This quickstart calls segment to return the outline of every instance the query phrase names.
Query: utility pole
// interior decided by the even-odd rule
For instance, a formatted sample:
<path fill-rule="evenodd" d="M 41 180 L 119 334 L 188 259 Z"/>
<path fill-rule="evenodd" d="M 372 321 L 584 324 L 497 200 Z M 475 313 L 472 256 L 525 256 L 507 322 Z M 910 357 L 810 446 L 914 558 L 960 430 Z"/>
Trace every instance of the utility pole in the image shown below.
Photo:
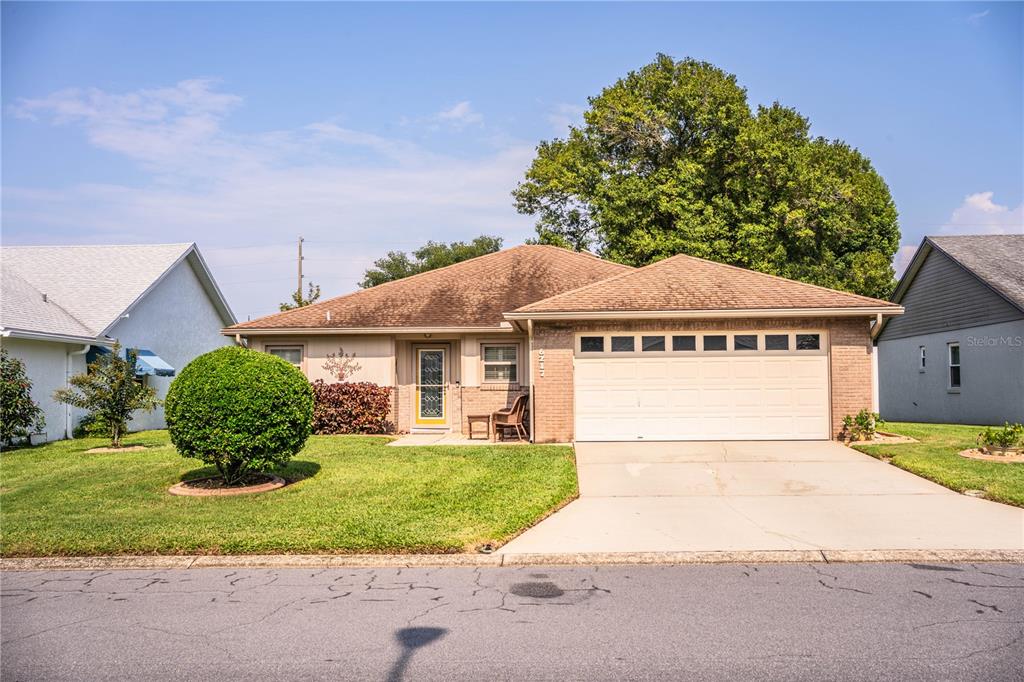
<path fill-rule="evenodd" d="M 303 261 L 303 254 L 302 250 L 304 238 L 300 236 L 298 240 L 298 257 L 297 261 L 298 267 L 297 290 L 297 296 L 296 303 L 300 305 L 303 299 L 302 287 L 303 283 L 302 265 Z"/>

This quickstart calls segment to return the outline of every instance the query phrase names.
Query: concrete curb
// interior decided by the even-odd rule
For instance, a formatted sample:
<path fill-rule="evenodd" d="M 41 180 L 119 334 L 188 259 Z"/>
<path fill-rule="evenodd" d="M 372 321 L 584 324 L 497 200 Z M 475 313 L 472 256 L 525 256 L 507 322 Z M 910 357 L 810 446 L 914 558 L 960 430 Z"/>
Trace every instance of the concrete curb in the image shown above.
<path fill-rule="evenodd" d="M 976 563 L 985 562 L 1024 563 L 1024 550 L 776 550 L 770 551 L 647 552 L 639 553 L 516 554 L 380 555 L 214 555 L 192 556 L 122 556 L 11 558 L 0 559 L 0 571 L 10 571 L 143 569 L 148 570 L 211 568 L 369 568 L 463 567 L 621 565 L 653 565 L 783 563 Z"/>

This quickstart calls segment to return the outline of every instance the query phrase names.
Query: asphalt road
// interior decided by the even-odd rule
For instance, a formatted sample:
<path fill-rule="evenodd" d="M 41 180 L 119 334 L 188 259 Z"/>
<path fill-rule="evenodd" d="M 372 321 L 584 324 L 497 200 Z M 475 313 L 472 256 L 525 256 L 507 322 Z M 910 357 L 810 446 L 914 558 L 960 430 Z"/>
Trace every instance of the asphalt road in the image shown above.
<path fill-rule="evenodd" d="M 191 679 L 412 680 L 556 679 L 561 680 L 677 679 L 1024 680 L 1024 565 L 967 565 L 792 564 L 786 565 L 710 565 L 627 567 L 268 570 L 219 570 L 2 573 L 0 676 L 5 680 Z"/>

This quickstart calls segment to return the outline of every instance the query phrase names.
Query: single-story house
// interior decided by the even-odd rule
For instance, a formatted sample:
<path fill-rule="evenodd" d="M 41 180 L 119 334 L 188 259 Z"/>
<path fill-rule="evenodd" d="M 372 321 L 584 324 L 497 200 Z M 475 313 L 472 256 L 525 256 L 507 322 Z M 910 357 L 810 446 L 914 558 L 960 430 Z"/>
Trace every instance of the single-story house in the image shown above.
<path fill-rule="evenodd" d="M 925 237 L 891 298 L 906 309 L 906 315 L 884 321 L 877 338 L 879 373 L 880 412 L 885 419 L 922 422 L 980 424 L 1024 423 L 1024 234 Z"/>
<path fill-rule="evenodd" d="M 10 354 L 24 362 L 33 385 L 32 397 L 43 409 L 47 427 L 34 441 L 51 440 L 69 437 L 81 413 L 52 399 L 55 389 L 66 387 L 70 376 L 85 372 L 88 362 L 99 352 L 105 352 L 117 339 L 124 347 L 138 349 L 138 379 L 154 387 L 162 400 L 176 371 L 200 354 L 231 343 L 219 331 L 236 320 L 195 244 L 183 244 L 110 246 L 5 246 L 0 249 L 2 292 L 0 299 L 0 341 Z M 130 425 L 133 430 L 165 427 L 161 408 L 151 413 L 138 413 Z"/>
<path fill-rule="evenodd" d="M 520 394 L 529 394 L 530 430 L 534 441 L 608 440 L 827 439 L 839 433 L 843 416 L 873 407 L 873 325 L 903 310 L 896 304 L 680 255 L 637 269 L 553 246 L 523 245 L 301 308 L 231 326 L 224 333 L 249 346 L 290 360 L 312 380 L 331 377 L 323 366 L 329 353 L 345 352 L 359 365 L 349 381 L 367 381 L 394 388 L 391 418 L 399 431 L 468 431 L 466 416 L 499 410 Z"/>

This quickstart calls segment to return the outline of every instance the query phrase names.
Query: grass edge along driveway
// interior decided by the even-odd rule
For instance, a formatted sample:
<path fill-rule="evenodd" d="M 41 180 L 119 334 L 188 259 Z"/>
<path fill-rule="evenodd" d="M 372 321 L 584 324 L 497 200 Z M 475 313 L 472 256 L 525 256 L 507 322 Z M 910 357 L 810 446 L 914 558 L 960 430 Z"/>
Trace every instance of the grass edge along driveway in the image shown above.
<path fill-rule="evenodd" d="M 958 456 L 959 451 L 975 447 L 977 435 L 986 428 L 981 426 L 942 424 L 887 422 L 881 427 L 885 431 L 916 438 L 920 443 L 886 444 L 855 443 L 854 448 L 876 458 L 890 458 L 893 465 L 956 491 L 982 490 L 986 499 L 1017 506 L 1024 507 L 1024 463 L 1004 463 L 973 460 Z"/>
<path fill-rule="evenodd" d="M 543 445 L 386 448 L 389 438 L 376 436 L 312 436 L 305 447 L 279 474 L 293 483 L 280 490 L 256 495 L 198 498 L 170 496 L 166 490 L 181 479 L 212 475 L 214 469 L 181 457 L 170 443 L 166 430 L 132 433 L 124 445 L 148 445 L 143 451 L 87 454 L 84 450 L 106 444 L 97 438 L 62 441 L 0 453 L 0 554 L 7 556 L 138 554 L 352 553 L 440 553 L 472 551 L 484 542 L 504 543 L 577 495 L 577 481 L 572 447 Z"/>

